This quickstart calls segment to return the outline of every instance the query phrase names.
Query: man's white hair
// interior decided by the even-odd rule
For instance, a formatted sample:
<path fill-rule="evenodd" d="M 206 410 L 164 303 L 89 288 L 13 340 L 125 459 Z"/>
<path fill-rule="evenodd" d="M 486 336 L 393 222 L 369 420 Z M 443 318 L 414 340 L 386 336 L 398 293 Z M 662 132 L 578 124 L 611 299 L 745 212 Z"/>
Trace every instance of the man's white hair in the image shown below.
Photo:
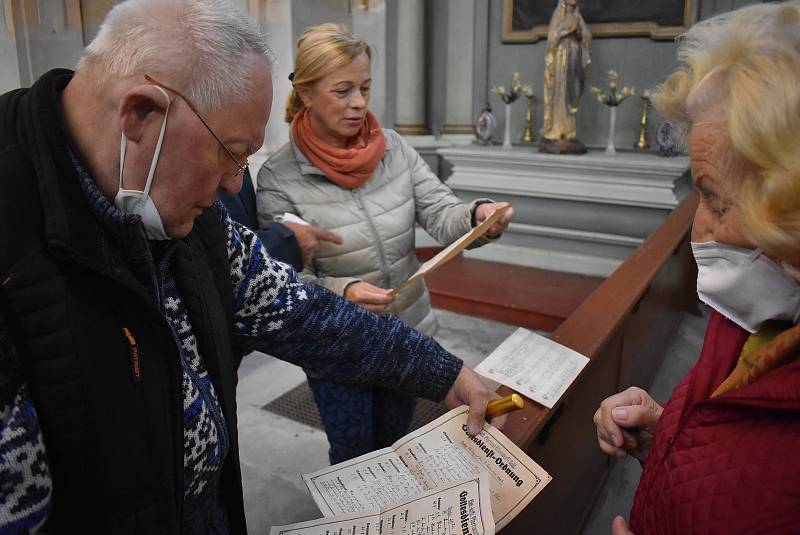
<path fill-rule="evenodd" d="M 252 83 L 248 74 L 255 53 L 271 68 L 276 58 L 263 34 L 250 22 L 249 18 L 227 0 L 127 0 L 117 5 L 108 13 L 96 37 L 87 47 L 78 65 L 79 70 L 89 67 L 97 69 L 101 84 L 111 78 L 142 77 L 147 74 L 179 89 L 200 109 L 207 112 L 243 100 Z"/>

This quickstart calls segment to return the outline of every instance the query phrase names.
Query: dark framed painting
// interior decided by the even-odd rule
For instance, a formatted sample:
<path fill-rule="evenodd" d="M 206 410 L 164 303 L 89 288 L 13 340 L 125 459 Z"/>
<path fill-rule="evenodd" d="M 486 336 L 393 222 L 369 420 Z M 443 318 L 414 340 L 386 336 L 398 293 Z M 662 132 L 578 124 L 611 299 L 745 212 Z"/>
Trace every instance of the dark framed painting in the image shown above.
<path fill-rule="evenodd" d="M 647 36 L 653 39 L 672 39 L 685 31 L 697 20 L 697 0 L 638 0 L 634 3 L 630 0 L 579 0 L 580 11 L 594 37 Z M 516 43 L 535 42 L 546 37 L 550 20 L 559 0 L 504 0 L 503 15 L 502 41 L 506 43 Z"/>

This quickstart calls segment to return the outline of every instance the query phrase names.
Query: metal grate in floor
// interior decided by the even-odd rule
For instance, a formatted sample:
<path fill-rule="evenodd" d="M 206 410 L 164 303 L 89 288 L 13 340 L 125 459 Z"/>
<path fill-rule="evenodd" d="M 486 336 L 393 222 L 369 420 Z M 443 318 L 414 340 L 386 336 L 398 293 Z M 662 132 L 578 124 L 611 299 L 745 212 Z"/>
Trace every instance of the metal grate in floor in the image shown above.
<path fill-rule="evenodd" d="M 320 415 L 313 398 L 313 394 L 307 382 L 303 383 L 263 406 L 262 409 L 320 430 L 324 429 Z M 411 424 L 411 430 L 417 429 L 444 414 L 447 410 L 443 404 L 419 398 Z"/>

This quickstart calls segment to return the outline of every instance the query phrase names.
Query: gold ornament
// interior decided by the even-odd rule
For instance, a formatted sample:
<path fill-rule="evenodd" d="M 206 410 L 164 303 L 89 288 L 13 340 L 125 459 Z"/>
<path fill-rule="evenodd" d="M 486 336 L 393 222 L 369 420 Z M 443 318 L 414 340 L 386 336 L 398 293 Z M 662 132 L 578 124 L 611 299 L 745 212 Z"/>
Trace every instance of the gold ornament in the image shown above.
<path fill-rule="evenodd" d="M 533 95 L 529 93 L 525 95 L 527 100 L 526 123 L 526 127 L 523 134 L 522 141 L 526 143 L 532 143 L 535 141 L 535 137 L 532 126 L 533 116 L 533 111 L 532 107 L 533 99 Z"/>
<path fill-rule="evenodd" d="M 645 91 L 641 98 L 643 103 L 642 110 L 642 114 L 640 124 L 640 130 L 638 140 L 634 146 L 635 149 L 642 150 L 650 149 L 650 145 L 646 135 L 647 117 L 650 95 L 648 91 Z"/>

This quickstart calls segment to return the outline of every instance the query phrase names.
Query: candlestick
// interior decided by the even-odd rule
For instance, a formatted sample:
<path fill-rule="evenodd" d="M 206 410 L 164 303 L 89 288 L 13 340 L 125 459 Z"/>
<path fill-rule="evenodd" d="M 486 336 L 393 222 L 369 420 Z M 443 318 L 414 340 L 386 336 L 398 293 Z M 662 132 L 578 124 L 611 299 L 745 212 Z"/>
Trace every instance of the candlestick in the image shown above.
<path fill-rule="evenodd" d="M 645 91 L 641 98 L 643 103 L 641 120 L 640 121 L 640 129 L 639 136 L 634 148 L 638 150 L 647 150 L 650 146 L 646 133 L 647 119 L 647 114 L 650 96 L 648 91 Z"/>
<path fill-rule="evenodd" d="M 526 127 L 523 134 L 522 141 L 528 143 L 532 143 L 535 141 L 535 137 L 532 126 L 533 114 L 532 115 L 533 109 L 532 110 L 533 94 L 527 94 L 526 97 L 527 101 L 526 122 Z"/>

